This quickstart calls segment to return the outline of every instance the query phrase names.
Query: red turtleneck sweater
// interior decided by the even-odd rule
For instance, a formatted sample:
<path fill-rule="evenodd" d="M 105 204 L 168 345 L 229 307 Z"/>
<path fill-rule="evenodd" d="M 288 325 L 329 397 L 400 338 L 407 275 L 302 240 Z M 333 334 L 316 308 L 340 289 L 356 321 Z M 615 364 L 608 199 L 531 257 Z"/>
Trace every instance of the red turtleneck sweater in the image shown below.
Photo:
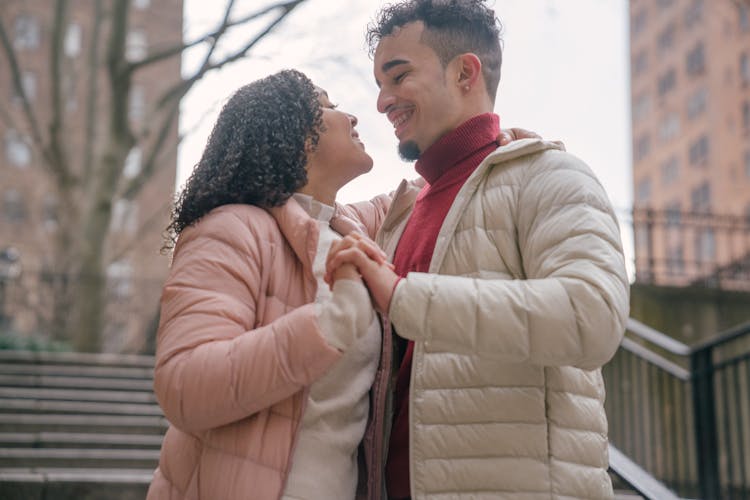
<path fill-rule="evenodd" d="M 487 113 L 472 118 L 439 139 L 422 154 L 416 164 L 416 170 L 428 183 L 418 195 L 413 211 L 398 244 L 394 258 L 395 272 L 404 278 L 409 272 L 428 272 L 437 237 L 443 222 L 460 188 L 484 158 L 498 147 L 497 138 L 500 131 L 498 115 Z M 409 457 L 409 389 L 413 348 L 413 342 L 409 341 L 399 370 L 394 390 L 394 417 L 386 466 L 386 482 L 389 499 L 406 499 L 410 498 Z"/>

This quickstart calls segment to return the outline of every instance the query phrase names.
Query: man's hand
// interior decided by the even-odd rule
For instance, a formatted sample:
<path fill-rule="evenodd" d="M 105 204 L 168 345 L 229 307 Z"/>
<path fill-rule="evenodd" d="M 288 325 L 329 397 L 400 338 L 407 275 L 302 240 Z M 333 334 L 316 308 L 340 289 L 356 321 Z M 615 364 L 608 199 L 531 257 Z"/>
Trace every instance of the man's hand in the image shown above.
<path fill-rule="evenodd" d="M 341 240 L 333 243 L 327 257 L 325 281 L 330 285 L 333 281 L 334 274 L 340 266 L 349 265 L 355 266 L 362 277 L 371 294 L 377 310 L 387 313 L 392 296 L 393 290 L 399 278 L 393 270 L 392 265 L 386 262 L 384 253 L 373 241 L 364 236 L 357 233 L 352 233 Z"/>
<path fill-rule="evenodd" d="M 538 139 L 542 139 L 542 137 L 535 133 L 535 132 L 520 128 L 511 128 L 509 129 L 502 129 L 498 138 L 500 146 L 504 146 L 516 140 L 531 138 Z"/>

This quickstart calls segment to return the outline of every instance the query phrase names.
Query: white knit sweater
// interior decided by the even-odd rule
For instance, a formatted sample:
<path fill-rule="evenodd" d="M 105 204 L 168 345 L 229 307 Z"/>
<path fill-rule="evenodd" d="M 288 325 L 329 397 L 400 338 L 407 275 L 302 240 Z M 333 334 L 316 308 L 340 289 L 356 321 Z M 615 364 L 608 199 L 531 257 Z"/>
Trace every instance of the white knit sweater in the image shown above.
<path fill-rule="evenodd" d="M 303 417 L 296 447 L 292 457 L 292 465 L 282 500 L 313 499 L 354 499 L 356 490 L 358 473 L 357 466 L 357 450 L 365 430 L 369 409 L 369 390 L 373 382 L 377 367 L 381 338 L 380 326 L 363 283 L 351 280 L 336 281 L 333 294 L 323 280 L 326 256 L 333 241 L 342 238 L 328 226 L 334 209 L 300 193 L 293 196 L 321 226 L 317 252 L 313 265 L 313 271 L 318 282 L 316 301 L 321 328 L 329 343 L 345 353 L 330 371 L 312 385 Z M 362 315 L 370 318 L 369 326 L 361 332 L 344 331 L 335 317 L 340 314 Z"/>

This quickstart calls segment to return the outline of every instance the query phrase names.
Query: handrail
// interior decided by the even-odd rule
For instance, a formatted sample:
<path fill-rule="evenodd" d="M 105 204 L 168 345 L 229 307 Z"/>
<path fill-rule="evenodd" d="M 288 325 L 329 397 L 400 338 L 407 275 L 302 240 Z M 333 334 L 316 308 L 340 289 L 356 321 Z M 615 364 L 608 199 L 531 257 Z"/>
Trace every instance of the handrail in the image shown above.
<path fill-rule="evenodd" d="M 667 335 L 644 324 L 639 321 L 632 318 L 628 318 L 627 323 L 627 330 L 648 341 L 664 349 L 673 354 L 684 356 L 689 356 L 692 352 L 691 347 L 670 337 Z"/>
<path fill-rule="evenodd" d="M 631 352 L 641 358 L 666 371 L 681 380 L 688 381 L 692 378 L 690 371 L 665 358 L 645 347 L 627 338 L 622 339 L 621 347 Z"/>
<path fill-rule="evenodd" d="M 717 336 L 697 344 L 691 348 L 692 353 L 715 347 L 733 340 L 743 335 L 750 333 L 750 321 L 748 321 L 719 333 Z"/>
<path fill-rule="evenodd" d="M 630 459 L 614 446 L 610 442 L 609 447 L 609 464 L 611 469 L 624 480 L 626 481 L 628 485 L 649 500 L 680 500 L 682 499 Z"/>

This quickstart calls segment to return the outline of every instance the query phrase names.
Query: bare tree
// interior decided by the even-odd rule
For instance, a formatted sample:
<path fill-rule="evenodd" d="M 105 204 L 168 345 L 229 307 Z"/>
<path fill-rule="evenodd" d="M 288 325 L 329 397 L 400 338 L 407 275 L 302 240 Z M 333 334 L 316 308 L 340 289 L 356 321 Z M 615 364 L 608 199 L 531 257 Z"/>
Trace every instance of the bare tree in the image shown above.
<path fill-rule="evenodd" d="M 106 266 L 104 255 L 113 214 L 113 199 L 134 199 L 165 163 L 158 161 L 166 148 L 174 148 L 174 133 L 181 98 L 206 74 L 243 57 L 305 0 L 277 0 L 249 14 L 237 15 L 237 0 L 228 0 L 221 20 L 215 28 L 194 40 L 175 40 L 171 46 L 151 47 L 151 52 L 136 60 L 128 57 L 126 40 L 130 29 L 131 0 L 93 0 L 87 4 L 93 11 L 93 25 L 86 49 L 84 79 L 86 99 L 84 107 L 86 134 L 82 153 L 71 146 L 66 135 L 69 117 L 64 104 L 66 74 L 63 51 L 65 32 L 71 14 L 69 0 L 54 0 L 54 14 L 50 28 L 50 49 L 45 62 L 48 66 L 51 104 L 45 111 L 35 108 L 24 87 L 21 56 L 15 49 L 8 31 L 9 21 L 0 12 L 0 51 L 5 58 L 3 70 L 10 74 L 14 91 L 21 103 L 20 121 L 0 102 L 0 118 L 8 127 L 26 132 L 46 174 L 56 189 L 59 202 L 59 224 L 54 243 L 51 274 L 59 278 L 51 281 L 55 287 L 52 325 L 79 350 L 99 350 L 105 304 Z M 170 84 L 155 101 L 142 125 L 137 127 L 127 117 L 134 79 L 144 72 L 181 57 L 185 50 L 202 45 L 206 51 L 198 67 Z M 123 175 L 127 156 L 136 144 L 143 150 L 143 163 L 139 174 L 131 178 Z M 221 50 L 220 44 L 227 34 L 241 32 L 245 38 L 232 49 Z"/>

